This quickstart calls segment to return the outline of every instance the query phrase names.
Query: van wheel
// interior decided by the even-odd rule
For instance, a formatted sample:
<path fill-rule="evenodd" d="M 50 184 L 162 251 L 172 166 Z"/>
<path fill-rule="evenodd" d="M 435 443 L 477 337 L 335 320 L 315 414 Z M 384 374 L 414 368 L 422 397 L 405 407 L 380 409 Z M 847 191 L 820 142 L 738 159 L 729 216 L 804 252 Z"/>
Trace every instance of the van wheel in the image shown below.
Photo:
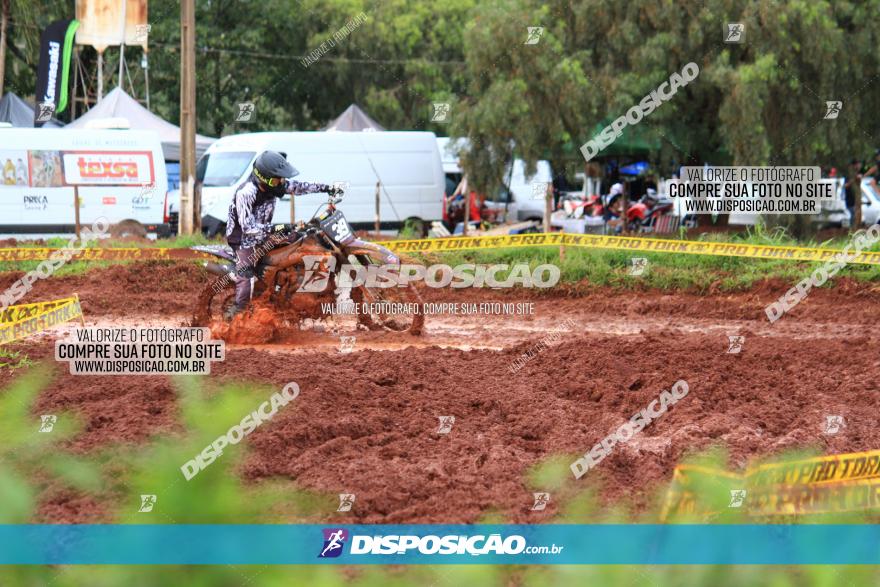
<path fill-rule="evenodd" d="M 147 232 L 143 225 L 137 221 L 133 220 L 125 220 L 114 225 L 111 229 L 111 236 L 115 238 L 124 238 L 131 237 L 142 238 L 146 237 Z"/>
<path fill-rule="evenodd" d="M 214 237 L 225 235 L 226 225 L 225 223 L 214 223 L 205 227 L 203 224 L 202 230 L 203 234 L 208 238 L 216 238 Z"/>
<path fill-rule="evenodd" d="M 404 223 L 403 229 L 400 232 L 414 232 L 417 238 L 425 238 L 428 234 L 428 224 L 420 218 L 413 217 L 407 219 Z"/>

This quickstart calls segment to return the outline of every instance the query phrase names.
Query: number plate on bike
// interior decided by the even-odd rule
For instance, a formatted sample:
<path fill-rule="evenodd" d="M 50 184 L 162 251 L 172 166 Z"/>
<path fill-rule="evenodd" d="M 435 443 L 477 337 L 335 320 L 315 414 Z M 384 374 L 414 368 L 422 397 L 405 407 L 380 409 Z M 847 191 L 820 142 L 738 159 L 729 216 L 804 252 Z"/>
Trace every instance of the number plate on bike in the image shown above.
<path fill-rule="evenodd" d="M 345 218 L 341 210 L 337 210 L 328 217 L 320 221 L 321 228 L 330 238 L 339 243 L 345 244 L 354 239 L 355 237 L 353 230 Z"/>

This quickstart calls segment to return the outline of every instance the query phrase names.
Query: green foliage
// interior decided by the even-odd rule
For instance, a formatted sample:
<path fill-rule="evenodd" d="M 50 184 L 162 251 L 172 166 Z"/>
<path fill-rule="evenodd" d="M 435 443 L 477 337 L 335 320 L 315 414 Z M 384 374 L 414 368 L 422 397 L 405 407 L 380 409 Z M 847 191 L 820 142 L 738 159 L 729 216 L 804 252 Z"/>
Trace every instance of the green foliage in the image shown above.
<path fill-rule="evenodd" d="M 138 523 L 261 523 L 302 522 L 307 515 L 334 510 L 333 500 L 300 492 L 283 483 L 264 483 L 248 487 L 235 472 L 243 457 L 243 444 L 224 447 L 222 456 L 187 482 L 183 476 L 181 466 L 191 459 L 279 390 L 257 385 L 231 385 L 208 395 L 192 376 L 177 379 L 180 396 L 181 419 L 187 432 L 185 437 L 159 436 L 146 449 L 142 447 L 120 448 L 105 455 L 107 462 L 122 463 L 113 477 L 113 494 L 118 505 L 115 513 L 120 521 Z M 157 494 L 156 514 L 148 516 L 138 511 L 141 494 Z M 291 411 L 296 410 L 296 400 L 280 410 Z M 271 426 L 271 420 L 262 426 Z"/>
<path fill-rule="evenodd" d="M 97 469 L 86 460 L 59 453 L 57 447 L 76 432 L 80 426 L 73 415 L 58 412 L 51 414 L 58 418 L 50 432 L 40 432 L 41 419 L 31 414 L 30 409 L 37 392 L 47 384 L 49 376 L 45 369 L 33 368 L 18 378 L 0 397 L 0 476 L 0 523 L 24 523 L 30 521 L 38 496 L 50 487 L 57 491 L 58 487 L 80 490 L 96 490 L 100 479 Z"/>
<path fill-rule="evenodd" d="M 242 482 L 236 472 L 244 449 L 233 447 L 190 482 L 184 481 L 178 467 L 276 390 L 264 386 L 238 385 L 206 390 L 192 377 L 178 379 L 183 434 L 157 438 L 146 445 L 114 448 L 92 456 L 90 464 L 59 450 L 58 444 L 77 431 L 72 418 L 61 414 L 52 433 L 37 433 L 38 422 L 29 412 L 36 394 L 50 380 L 46 371 L 35 368 L 0 393 L 0 523 L 30 523 L 35 506 L 50 486 L 50 478 L 109 503 L 112 523 L 271 523 L 303 521 L 303 516 L 328 515 L 335 509 L 332 500 L 306 494 L 282 482 L 255 485 Z M 22 587 L 47 584 L 70 587 L 88 584 L 98 587 L 171 585 L 182 584 L 207 587 L 229 587 L 250 583 L 271 587 L 304 584 L 320 586 L 503 585 L 545 586 L 567 584 L 631 585 L 647 582 L 653 585 L 759 585 L 787 587 L 836 584 L 875 585 L 878 578 L 877 568 L 855 566 L 789 567 L 662 566 L 601 566 L 491 567 L 482 565 L 336 568 L 327 566 L 107 566 L 50 567 L 0 566 L 3 585 Z M 599 505 L 599 485 L 589 478 L 573 481 L 568 470 L 571 455 L 556 455 L 526 473 L 527 486 L 550 490 L 560 510 L 553 523 L 656 523 L 657 509 L 637 514 L 625 499 L 611 509 Z M 690 457 L 688 462 L 715 468 L 726 467 L 726 453 L 716 450 Z M 709 501 L 730 497 L 726 484 L 706 480 L 696 489 Z M 152 513 L 137 513 L 140 493 L 155 493 L 158 498 Z M 841 516 L 822 519 L 828 523 L 861 523 L 863 516 Z M 712 521 L 730 523 L 746 521 L 739 511 Z M 507 518 L 498 512 L 484 520 L 504 523 Z M 667 488 L 659 487 L 655 503 L 661 504 Z M 281 409 L 295 409 L 295 402 Z"/>
<path fill-rule="evenodd" d="M 0 4 L 9 3 L 9 22 L 6 30 L 8 41 L 4 79 L 4 92 L 14 92 L 23 97 L 34 95 L 36 75 L 39 57 L 39 39 L 41 31 L 55 20 L 66 17 L 73 18 L 73 8 L 69 0 L 42 0 L 37 10 L 35 3 L 30 0 L 0 0 Z"/>
<path fill-rule="evenodd" d="M 514 155 L 525 160 L 529 172 L 533 172 L 538 160 L 550 157 L 558 160 L 567 144 L 579 137 L 588 116 L 596 111 L 587 100 L 594 88 L 581 60 L 582 52 L 572 45 L 567 24 L 554 5 L 520 0 L 506 0 L 499 2 L 482 4 L 476 9 L 465 38 L 469 79 L 468 93 L 453 108 L 453 134 L 471 138 L 471 148 L 462 155 L 462 164 L 475 188 L 484 193 L 493 194 L 504 179 L 505 168 Z M 528 26 L 545 26 L 544 31 L 537 44 L 526 44 Z"/>
<path fill-rule="evenodd" d="M 575 284 L 580 287 L 603 286 L 639 290 L 645 289 L 680 290 L 703 293 L 715 290 L 725 292 L 746 291 L 762 280 L 779 279 L 793 284 L 811 274 L 822 263 L 816 262 L 797 262 L 788 260 L 671 253 L 659 253 L 567 247 L 561 258 L 558 246 L 528 247 L 480 250 L 414 255 L 426 262 L 443 262 L 454 266 L 461 263 L 506 264 L 526 263 L 533 271 L 539 264 L 553 264 L 559 266 L 561 273 L 560 284 Z M 712 233 L 702 236 L 704 241 L 842 249 L 848 240 L 840 239 L 821 243 L 796 241 L 781 229 L 768 230 L 761 225 L 741 234 Z M 823 287 L 833 287 L 835 280 L 844 276 L 861 281 L 871 282 L 880 280 L 880 266 L 853 264 L 843 267 L 834 278 L 829 280 Z M 633 257 L 646 257 L 649 263 L 647 271 L 641 276 L 630 275 Z M 498 272 L 499 279 L 503 279 L 507 274 Z M 552 290 L 537 290 L 553 294 Z"/>
<path fill-rule="evenodd" d="M 402 240 L 415 239 L 419 239 L 424 237 L 423 231 L 424 225 L 423 221 L 410 220 L 406 220 L 403 227 L 399 231 L 397 238 Z"/>
<path fill-rule="evenodd" d="M 580 287 L 605 286 L 632 289 L 684 290 L 701 293 L 717 290 L 727 292 L 746 291 L 762 280 L 776 278 L 795 283 L 812 273 L 820 264 L 816 262 L 796 262 L 788 260 L 667 253 L 649 253 L 567 247 L 561 259 L 558 246 L 478 250 L 430 254 L 411 254 L 413 262 L 441 262 L 453 265 L 461 263 L 526 263 L 533 271 L 539 264 L 557 264 L 561 271 L 561 283 L 575 284 Z M 703 236 L 702 240 L 763 245 L 779 245 L 841 249 L 849 240 L 841 238 L 820 243 L 812 241 L 798 242 L 780 227 L 769 229 L 760 223 L 742 234 L 711 233 Z M 87 274 L 91 270 L 134 261 L 73 261 L 62 266 L 52 277 Z M 880 280 L 880 266 L 849 264 L 840 270 L 836 276 L 871 282 Z M 181 248 L 213 242 L 201 236 L 180 236 L 160 243 L 115 243 L 119 246 L 135 246 Z M 38 261 L 0 263 L 0 271 L 28 271 L 37 267 Z M 629 274 L 633 257 L 645 257 L 650 261 L 647 273 L 637 277 Z M 401 239 L 418 238 L 414 226 L 405 226 L 399 235 Z M 832 287 L 836 280 L 832 279 L 822 287 Z M 507 274 L 499 271 L 498 278 L 504 280 Z M 880 245 L 875 245 L 872 250 L 880 249 Z M 159 264 L 167 261 L 152 261 Z"/>
<path fill-rule="evenodd" d="M 476 184 L 490 194 L 496 187 L 516 141 L 516 154 L 531 164 L 538 158 L 552 158 L 555 168 L 580 168 L 584 162 L 577 148 L 591 138 L 595 128 L 618 118 L 691 60 L 701 68 L 699 76 L 640 122 L 637 131 L 662 146 L 650 158 L 668 174 L 676 164 L 804 165 L 843 166 L 850 157 L 868 154 L 876 139 L 875 124 L 869 121 L 880 105 L 878 92 L 856 90 L 870 85 L 880 70 L 875 54 L 878 32 L 869 22 L 880 7 L 878 0 L 856 3 L 845 0 L 685 0 L 614 2 L 610 0 L 549 1 L 509 0 L 479 6 L 465 46 L 470 78 L 469 95 L 460 102 L 454 132 L 475 139 L 476 149 L 462 162 Z M 743 44 L 723 44 L 726 23 L 744 22 L 747 34 Z M 826 100 L 844 100 L 843 114 L 832 122 L 823 120 Z M 544 34 L 537 45 L 523 45 L 526 26 L 545 26 Z"/>
<path fill-rule="evenodd" d="M 637 132 L 660 149 L 650 153 L 653 164 L 665 174 L 675 164 L 815 164 L 843 168 L 850 156 L 867 155 L 874 146 L 880 93 L 870 90 L 880 70 L 875 53 L 880 31 L 871 24 L 880 7 L 880 0 L 636 0 L 624 3 L 607 0 L 503 0 L 487 3 L 459 0 L 431 4 L 420 0 L 266 0 L 256 9 L 246 0 L 197 0 L 197 130 L 213 136 L 265 130 L 319 129 L 351 103 L 358 102 L 386 128 L 424 130 L 470 137 L 473 147 L 462 159 L 475 187 L 492 195 L 512 155 L 523 158 L 530 168 L 540 159 L 550 158 L 557 170 L 580 171 L 584 163 L 578 147 L 591 138 L 595 128 L 619 117 L 691 60 L 700 66 L 700 76 L 639 123 Z M 179 1 L 155 0 L 149 4 L 151 109 L 170 121 L 179 119 Z M 71 3 L 51 0 L 35 11 L 30 2 L 11 0 L 7 88 L 28 97 L 33 93 L 39 31 L 54 19 L 73 16 Z M 300 61 L 363 12 L 368 19 L 334 44 L 315 64 Z M 747 26 L 744 44 L 723 44 L 724 23 L 741 22 Z M 257 115 L 253 123 L 235 123 L 238 102 L 254 101 Z M 451 102 L 451 124 L 430 121 L 434 102 Z M 143 87 L 139 48 L 129 48 L 127 54 L 138 91 Z M 844 99 L 842 113 L 835 121 L 822 121 L 826 100 Z M 114 87 L 116 50 L 107 50 L 107 88 Z M 538 43 L 526 45 L 527 27 L 545 27 Z M 87 69 L 94 69 L 95 52 L 87 47 L 81 54 Z"/>
<path fill-rule="evenodd" d="M 33 362 L 29 359 L 27 355 L 23 355 L 20 351 L 12 351 L 4 347 L 0 347 L 0 369 L 6 369 L 13 370 L 32 366 Z"/>
<path fill-rule="evenodd" d="M 219 238 L 209 239 L 200 233 L 192 235 L 179 235 L 169 238 L 156 241 L 127 241 L 115 239 L 105 239 L 97 243 L 91 240 L 84 249 L 105 248 L 187 248 L 198 245 L 226 243 Z M 55 277 L 61 277 L 84 274 L 91 270 L 123 264 L 129 264 L 134 261 L 103 260 L 77 261 L 73 259 L 62 266 L 51 274 Z M 42 261 L 1 261 L 0 266 L 0 272 L 27 272 L 36 269 Z M 46 245 L 32 242 L 17 243 L 16 248 L 62 248 L 68 245 L 70 238 L 54 237 L 46 240 Z"/>

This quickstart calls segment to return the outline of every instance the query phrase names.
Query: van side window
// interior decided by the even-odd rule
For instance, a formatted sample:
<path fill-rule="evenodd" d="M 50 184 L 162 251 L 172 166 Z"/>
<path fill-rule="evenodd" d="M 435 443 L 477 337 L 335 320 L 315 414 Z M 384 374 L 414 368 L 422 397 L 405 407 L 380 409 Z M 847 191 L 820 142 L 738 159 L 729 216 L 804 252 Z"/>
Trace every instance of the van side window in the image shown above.
<path fill-rule="evenodd" d="M 206 170 L 209 156 L 207 154 L 203 154 L 199 159 L 196 165 L 195 172 L 197 182 L 202 183 L 204 180 Z"/>

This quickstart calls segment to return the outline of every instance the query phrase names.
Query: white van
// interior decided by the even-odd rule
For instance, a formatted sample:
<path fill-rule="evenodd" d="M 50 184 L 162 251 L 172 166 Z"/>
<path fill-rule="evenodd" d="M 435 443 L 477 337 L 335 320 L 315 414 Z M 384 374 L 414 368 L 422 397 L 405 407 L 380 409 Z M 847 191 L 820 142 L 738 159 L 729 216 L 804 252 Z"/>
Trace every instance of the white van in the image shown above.
<path fill-rule="evenodd" d="M 544 190 L 547 183 L 552 183 L 553 177 L 550 163 L 544 159 L 537 162 L 535 175 L 526 177 L 525 172 L 525 162 L 521 159 L 515 159 L 512 168 L 508 167 L 505 177 L 505 183 L 497 202 L 493 202 L 491 196 L 487 198 L 487 206 L 507 211 L 506 221 L 542 220 L 544 212 Z M 451 195 L 461 178 L 462 172 L 459 161 L 459 151 L 470 145 L 467 139 L 451 139 L 447 137 L 438 137 L 437 141 L 447 179 L 447 195 Z"/>
<path fill-rule="evenodd" d="M 40 238 L 75 231 L 74 185 L 78 185 L 80 224 L 88 227 L 97 219 L 103 217 L 116 227 L 117 234 L 130 234 L 164 236 L 168 234 L 166 169 L 158 135 L 154 131 L 0 128 L 0 234 Z"/>
<path fill-rule="evenodd" d="M 428 132 L 267 132 L 223 137 L 212 144 L 198 163 L 196 174 L 201 187 L 202 224 L 209 237 L 223 232 L 228 215 L 228 211 L 236 187 L 248 178 L 257 155 L 266 150 L 281 151 L 300 173 L 295 180 L 332 184 L 340 181 L 346 184 L 345 198 L 340 206 L 349 222 L 356 228 L 373 228 L 375 220 L 375 196 L 377 182 L 381 182 L 380 199 L 381 229 L 401 228 L 407 221 L 421 224 L 420 231 L 442 216 L 444 177 L 435 135 Z M 326 194 L 309 194 L 295 197 L 296 220 L 308 220 L 320 204 L 326 201 Z M 290 223 L 290 196 L 285 196 L 276 207 L 273 223 Z M 180 201 L 177 194 L 171 200 Z"/>
<path fill-rule="evenodd" d="M 507 217 L 512 221 L 541 220 L 544 214 L 546 185 L 552 183 L 553 177 L 551 166 L 548 161 L 542 160 L 537 162 L 535 175 L 526 177 L 525 172 L 525 164 L 523 160 L 515 159 L 508 181 L 510 194 L 507 198 Z"/>
<path fill-rule="evenodd" d="M 880 221 L 880 195 L 875 192 L 871 184 L 871 178 L 864 178 L 861 182 L 860 187 L 862 202 L 862 207 L 861 209 L 863 226 L 870 226 Z M 853 227 L 856 229 L 862 228 L 860 227 Z"/>

